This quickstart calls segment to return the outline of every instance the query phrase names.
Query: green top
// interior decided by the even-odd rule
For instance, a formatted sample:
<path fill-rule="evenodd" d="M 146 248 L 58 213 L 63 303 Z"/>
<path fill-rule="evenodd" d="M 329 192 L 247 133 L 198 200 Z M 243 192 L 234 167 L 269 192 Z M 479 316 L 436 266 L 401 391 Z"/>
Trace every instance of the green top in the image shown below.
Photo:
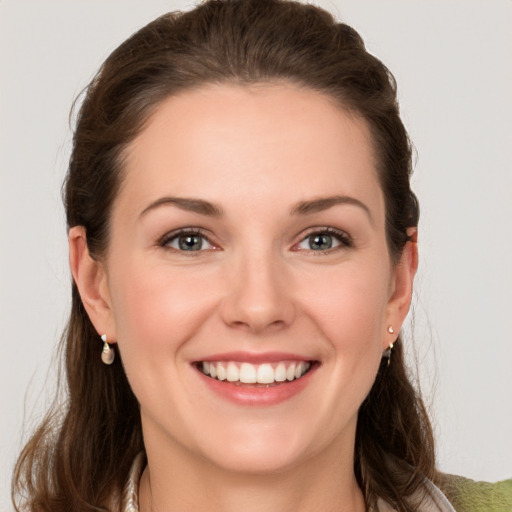
<path fill-rule="evenodd" d="M 471 480 L 460 476 L 450 475 L 443 475 L 440 483 L 440 487 L 451 503 L 457 512 L 512 512 L 512 479 L 505 480 L 497 483 L 491 483 Z"/>

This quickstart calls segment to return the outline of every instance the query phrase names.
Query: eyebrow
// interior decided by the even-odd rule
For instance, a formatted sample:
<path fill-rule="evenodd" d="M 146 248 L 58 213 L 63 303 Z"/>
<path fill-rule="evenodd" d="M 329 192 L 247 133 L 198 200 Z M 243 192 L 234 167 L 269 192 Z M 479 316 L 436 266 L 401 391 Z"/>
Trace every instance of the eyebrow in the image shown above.
<path fill-rule="evenodd" d="M 335 206 L 344 204 L 356 206 L 362 209 L 367 215 L 373 224 L 373 221 L 370 210 L 364 203 L 357 199 L 349 196 L 341 195 L 323 197 L 296 203 L 290 210 L 290 215 L 307 215 L 324 211 Z M 222 208 L 215 204 L 205 200 L 194 198 L 166 197 L 158 199 L 150 204 L 141 212 L 140 217 L 157 208 L 170 205 L 175 206 L 183 210 L 189 211 L 207 216 L 216 217 L 221 217 L 224 213 Z"/>
<path fill-rule="evenodd" d="M 307 215 L 323 211 L 337 205 L 350 205 L 359 207 L 366 213 L 372 223 L 373 223 L 371 212 L 367 205 L 355 198 L 343 195 L 337 195 L 333 196 L 329 196 L 300 202 L 293 206 L 290 212 L 293 215 Z"/>
<path fill-rule="evenodd" d="M 140 217 L 142 217 L 150 211 L 163 206 L 172 205 L 184 210 L 212 217 L 219 217 L 223 215 L 223 211 L 221 207 L 207 201 L 201 199 L 191 198 L 167 197 L 162 197 L 151 203 L 141 212 Z"/>

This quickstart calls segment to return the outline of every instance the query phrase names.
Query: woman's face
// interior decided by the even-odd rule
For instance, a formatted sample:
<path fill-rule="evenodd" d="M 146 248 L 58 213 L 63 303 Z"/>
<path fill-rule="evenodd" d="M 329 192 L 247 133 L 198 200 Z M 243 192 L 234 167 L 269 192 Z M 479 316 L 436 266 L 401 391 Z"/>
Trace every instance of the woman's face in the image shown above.
<path fill-rule="evenodd" d="M 384 198 L 378 182 L 368 129 L 360 119 L 338 108 L 324 95 L 290 85 L 266 85 L 247 87 L 219 85 L 182 93 L 163 102 L 126 152 L 125 178 L 113 208 L 110 241 L 100 288 L 108 307 L 103 315 L 90 315 L 98 329 L 117 341 L 127 376 L 140 405 L 147 451 L 181 454 L 225 468 L 251 472 L 281 470 L 330 452 L 351 457 L 358 409 L 373 384 L 385 348 L 397 337 L 386 332 L 389 324 L 398 332 L 409 304 L 413 268 L 409 263 L 392 266 L 386 241 Z"/>

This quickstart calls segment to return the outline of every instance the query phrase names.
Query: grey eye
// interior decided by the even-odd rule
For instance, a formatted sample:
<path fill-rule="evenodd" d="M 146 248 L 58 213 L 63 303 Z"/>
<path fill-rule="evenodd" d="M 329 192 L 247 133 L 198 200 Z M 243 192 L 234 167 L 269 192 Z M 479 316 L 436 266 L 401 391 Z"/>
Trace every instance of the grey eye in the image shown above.
<path fill-rule="evenodd" d="M 309 249 L 318 251 L 327 250 L 333 247 L 334 243 L 336 242 L 333 237 L 334 236 L 324 233 L 315 233 L 317 234 L 310 235 L 307 239 L 309 245 Z"/>
<path fill-rule="evenodd" d="M 352 242 L 350 238 L 346 233 L 337 230 L 335 231 L 331 228 L 325 228 L 327 229 L 322 229 L 312 232 L 304 238 L 295 246 L 295 250 L 301 250 L 321 252 L 326 252 L 332 249 L 347 247 L 346 248 L 352 247 Z"/>
<path fill-rule="evenodd" d="M 165 242 L 165 246 L 170 247 L 179 251 L 196 252 L 198 251 L 211 249 L 214 247 L 209 240 L 204 236 L 198 233 L 190 232 L 182 232 L 172 237 Z"/>
<path fill-rule="evenodd" d="M 203 243 L 203 238 L 199 235 L 193 235 L 190 234 L 186 235 L 182 235 L 178 237 L 178 244 L 180 249 L 186 251 L 194 251 L 201 250 Z"/>

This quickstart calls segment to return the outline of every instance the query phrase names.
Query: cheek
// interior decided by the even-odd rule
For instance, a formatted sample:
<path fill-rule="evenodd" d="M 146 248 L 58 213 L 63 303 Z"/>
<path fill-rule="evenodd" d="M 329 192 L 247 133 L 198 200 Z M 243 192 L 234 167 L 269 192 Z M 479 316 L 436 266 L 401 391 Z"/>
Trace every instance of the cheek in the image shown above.
<path fill-rule="evenodd" d="M 324 404 L 325 414 L 331 415 L 333 428 L 338 424 L 339 418 L 345 418 L 347 414 L 354 415 L 369 392 L 376 377 L 382 356 L 382 344 L 385 337 L 385 328 L 389 289 L 390 269 L 376 260 L 370 264 L 364 264 L 357 262 L 326 270 L 321 282 L 326 283 L 320 290 L 318 285 L 304 288 L 304 309 L 320 331 L 321 337 L 327 341 L 330 356 L 325 359 L 331 373 L 333 385 L 327 393 Z"/>
<path fill-rule="evenodd" d="M 177 348 L 194 334 L 211 308 L 212 296 L 212 289 L 205 289 L 204 283 L 209 277 L 200 272 L 191 272 L 186 269 L 172 269 L 167 265 L 146 266 L 141 262 L 127 262 L 118 274 L 114 274 L 111 284 L 116 328 L 121 350 L 155 352 L 156 358 L 161 351 L 175 352 Z"/>
<path fill-rule="evenodd" d="M 371 265 L 363 265 L 358 262 L 325 269 L 316 274 L 317 279 L 308 278 L 302 280 L 302 287 L 297 290 L 297 295 L 302 297 L 301 307 L 309 323 L 325 348 L 323 363 L 330 382 L 324 387 L 322 395 L 316 398 L 315 405 L 319 418 L 328 419 L 321 427 L 327 439 L 335 438 L 343 431 L 349 421 L 355 421 L 359 408 L 370 391 L 378 371 L 382 356 L 383 324 L 385 326 L 390 273 L 389 269 L 377 261 Z"/>
<path fill-rule="evenodd" d="M 356 262 L 339 269 L 333 268 L 326 271 L 322 279 L 312 282 L 301 291 L 304 307 L 314 319 L 324 332 L 326 338 L 330 340 L 334 348 L 349 352 L 362 350 L 366 347 L 377 347 L 380 351 L 380 343 L 384 335 L 382 329 L 385 322 L 389 291 L 389 282 L 390 274 L 388 268 L 384 268 L 381 262 L 376 261 L 370 265 L 361 265 Z"/>

